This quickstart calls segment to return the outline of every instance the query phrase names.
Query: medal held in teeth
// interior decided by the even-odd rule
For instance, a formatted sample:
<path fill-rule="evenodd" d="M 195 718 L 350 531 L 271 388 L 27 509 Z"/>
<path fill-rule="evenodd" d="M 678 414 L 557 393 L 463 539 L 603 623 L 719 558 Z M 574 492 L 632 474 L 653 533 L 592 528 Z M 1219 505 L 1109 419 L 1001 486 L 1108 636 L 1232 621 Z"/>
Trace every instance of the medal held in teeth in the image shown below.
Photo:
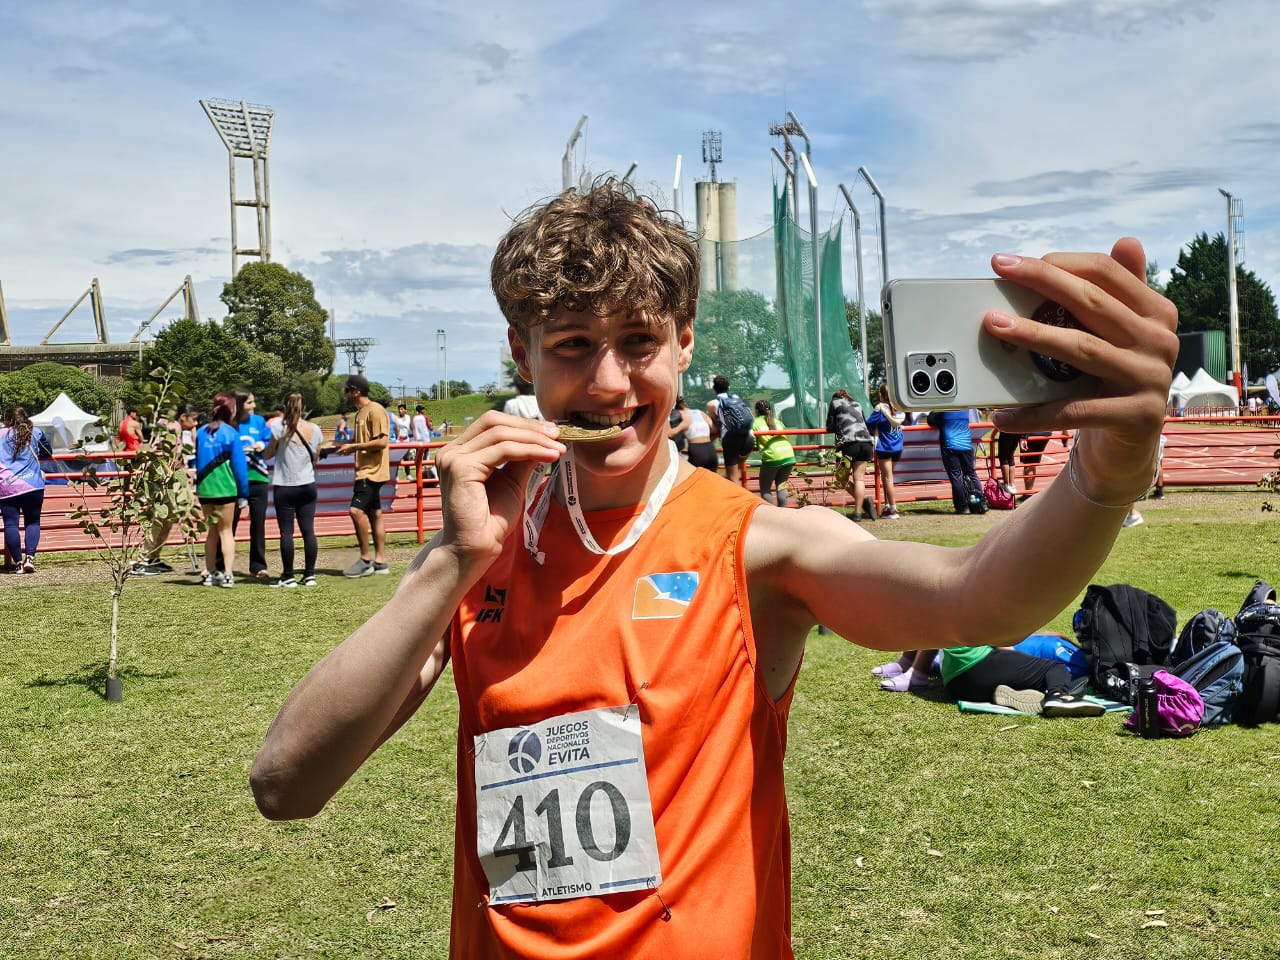
<path fill-rule="evenodd" d="M 622 427 L 618 425 L 601 426 L 590 428 L 570 423 L 556 422 L 559 429 L 559 439 L 566 443 L 598 441 L 610 439 L 619 435 L 622 431 Z"/>

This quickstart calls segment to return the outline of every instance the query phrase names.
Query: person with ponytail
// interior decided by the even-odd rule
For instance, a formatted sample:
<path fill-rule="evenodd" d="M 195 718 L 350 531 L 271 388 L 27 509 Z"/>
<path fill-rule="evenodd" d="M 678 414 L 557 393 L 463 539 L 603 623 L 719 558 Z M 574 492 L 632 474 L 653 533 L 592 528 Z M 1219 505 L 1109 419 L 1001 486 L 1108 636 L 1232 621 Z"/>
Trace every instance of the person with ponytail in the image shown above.
<path fill-rule="evenodd" d="M 787 437 L 779 434 L 765 435 L 772 431 L 782 430 L 786 427 L 776 416 L 768 401 L 761 399 L 755 403 L 756 417 L 752 425 L 756 449 L 761 451 L 761 464 L 759 474 L 759 495 L 767 502 L 780 507 L 787 507 L 787 482 L 796 462 L 794 451 Z"/>
<path fill-rule="evenodd" d="M 249 492 L 249 478 L 245 452 L 238 429 L 232 425 L 236 416 L 237 402 L 234 394 L 220 393 L 215 396 L 209 423 L 197 430 L 196 462 L 197 472 L 197 492 L 208 526 L 205 544 L 206 569 L 201 581 L 204 586 L 234 587 L 233 565 L 235 546 L 233 519 L 238 505 L 246 502 Z M 217 561 L 219 549 L 225 562 L 225 573 L 218 572 Z"/>
<path fill-rule="evenodd" d="M 12 564 L 6 559 L 5 572 L 35 574 L 35 558 L 41 535 L 40 521 L 46 483 L 39 462 L 40 455 L 51 456 L 49 443 L 43 432 L 32 424 L 24 407 L 14 407 L 5 417 L 6 426 L 0 429 L 0 513 L 3 517 L 5 551 Z M 20 519 L 25 531 L 25 552 L 19 528 Z"/>
<path fill-rule="evenodd" d="M 271 427 L 271 438 L 265 452 L 267 458 L 276 458 L 271 483 L 278 528 L 282 572 L 274 587 L 293 588 L 300 586 L 294 571 L 294 526 L 295 518 L 302 534 L 304 546 L 304 569 L 300 584 L 305 587 L 316 587 L 315 568 L 318 550 L 315 528 L 317 493 L 315 468 L 324 438 L 322 429 L 316 424 L 303 419 L 303 400 L 299 393 L 290 393 L 285 401 L 282 420 Z"/>

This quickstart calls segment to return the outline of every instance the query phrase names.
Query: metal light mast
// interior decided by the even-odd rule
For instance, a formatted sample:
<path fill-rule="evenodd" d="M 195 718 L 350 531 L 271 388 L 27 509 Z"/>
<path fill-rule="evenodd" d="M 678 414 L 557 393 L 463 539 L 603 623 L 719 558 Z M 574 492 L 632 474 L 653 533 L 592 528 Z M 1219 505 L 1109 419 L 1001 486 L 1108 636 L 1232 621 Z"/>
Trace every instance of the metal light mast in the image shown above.
<path fill-rule="evenodd" d="M 271 237 L 268 156 L 274 120 L 274 107 L 225 100 L 201 99 L 200 103 L 228 151 L 231 213 L 232 277 L 238 274 L 240 256 L 254 256 L 265 262 L 271 261 Z M 251 207 L 257 212 L 258 248 L 240 248 L 238 239 L 237 207 Z M 251 201 L 238 199 L 236 189 L 236 158 L 250 159 L 253 165 L 254 197 Z"/>

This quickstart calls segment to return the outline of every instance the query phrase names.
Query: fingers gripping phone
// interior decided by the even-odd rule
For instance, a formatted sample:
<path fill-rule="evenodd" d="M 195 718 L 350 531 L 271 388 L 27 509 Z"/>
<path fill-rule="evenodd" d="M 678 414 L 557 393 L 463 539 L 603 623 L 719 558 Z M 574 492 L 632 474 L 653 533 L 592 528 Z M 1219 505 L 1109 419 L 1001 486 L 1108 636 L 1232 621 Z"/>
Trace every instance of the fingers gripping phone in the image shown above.
<path fill-rule="evenodd" d="M 1096 388 L 1097 379 L 1064 362 L 1001 341 L 982 329 L 982 318 L 987 311 L 999 310 L 1059 326 L 1081 326 L 1069 311 L 1041 295 L 1004 279 L 892 280 L 881 293 L 886 373 L 890 396 L 895 406 L 908 411 L 1027 405 L 1091 394 Z"/>

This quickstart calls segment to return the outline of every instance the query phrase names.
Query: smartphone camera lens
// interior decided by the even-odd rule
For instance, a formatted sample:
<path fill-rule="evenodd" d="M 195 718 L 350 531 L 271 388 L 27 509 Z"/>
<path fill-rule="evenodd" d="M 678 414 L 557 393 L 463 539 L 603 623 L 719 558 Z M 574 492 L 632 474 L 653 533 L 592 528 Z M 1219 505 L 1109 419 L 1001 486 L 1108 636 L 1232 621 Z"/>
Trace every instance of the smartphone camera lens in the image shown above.
<path fill-rule="evenodd" d="M 912 375 L 910 380 L 912 391 L 917 395 L 923 395 L 928 392 L 931 384 L 931 380 L 929 374 L 923 370 L 916 370 Z"/>
<path fill-rule="evenodd" d="M 940 393 L 947 394 L 954 392 L 955 386 L 955 379 L 953 373 L 949 370 L 943 369 L 938 371 L 935 377 L 935 383 L 936 387 Z"/>
<path fill-rule="evenodd" d="M 936 357 L 933 355 L 928 355 L 925 360 L 926 366 L 932 367 L 936 365 L 937 361 Z"/>

